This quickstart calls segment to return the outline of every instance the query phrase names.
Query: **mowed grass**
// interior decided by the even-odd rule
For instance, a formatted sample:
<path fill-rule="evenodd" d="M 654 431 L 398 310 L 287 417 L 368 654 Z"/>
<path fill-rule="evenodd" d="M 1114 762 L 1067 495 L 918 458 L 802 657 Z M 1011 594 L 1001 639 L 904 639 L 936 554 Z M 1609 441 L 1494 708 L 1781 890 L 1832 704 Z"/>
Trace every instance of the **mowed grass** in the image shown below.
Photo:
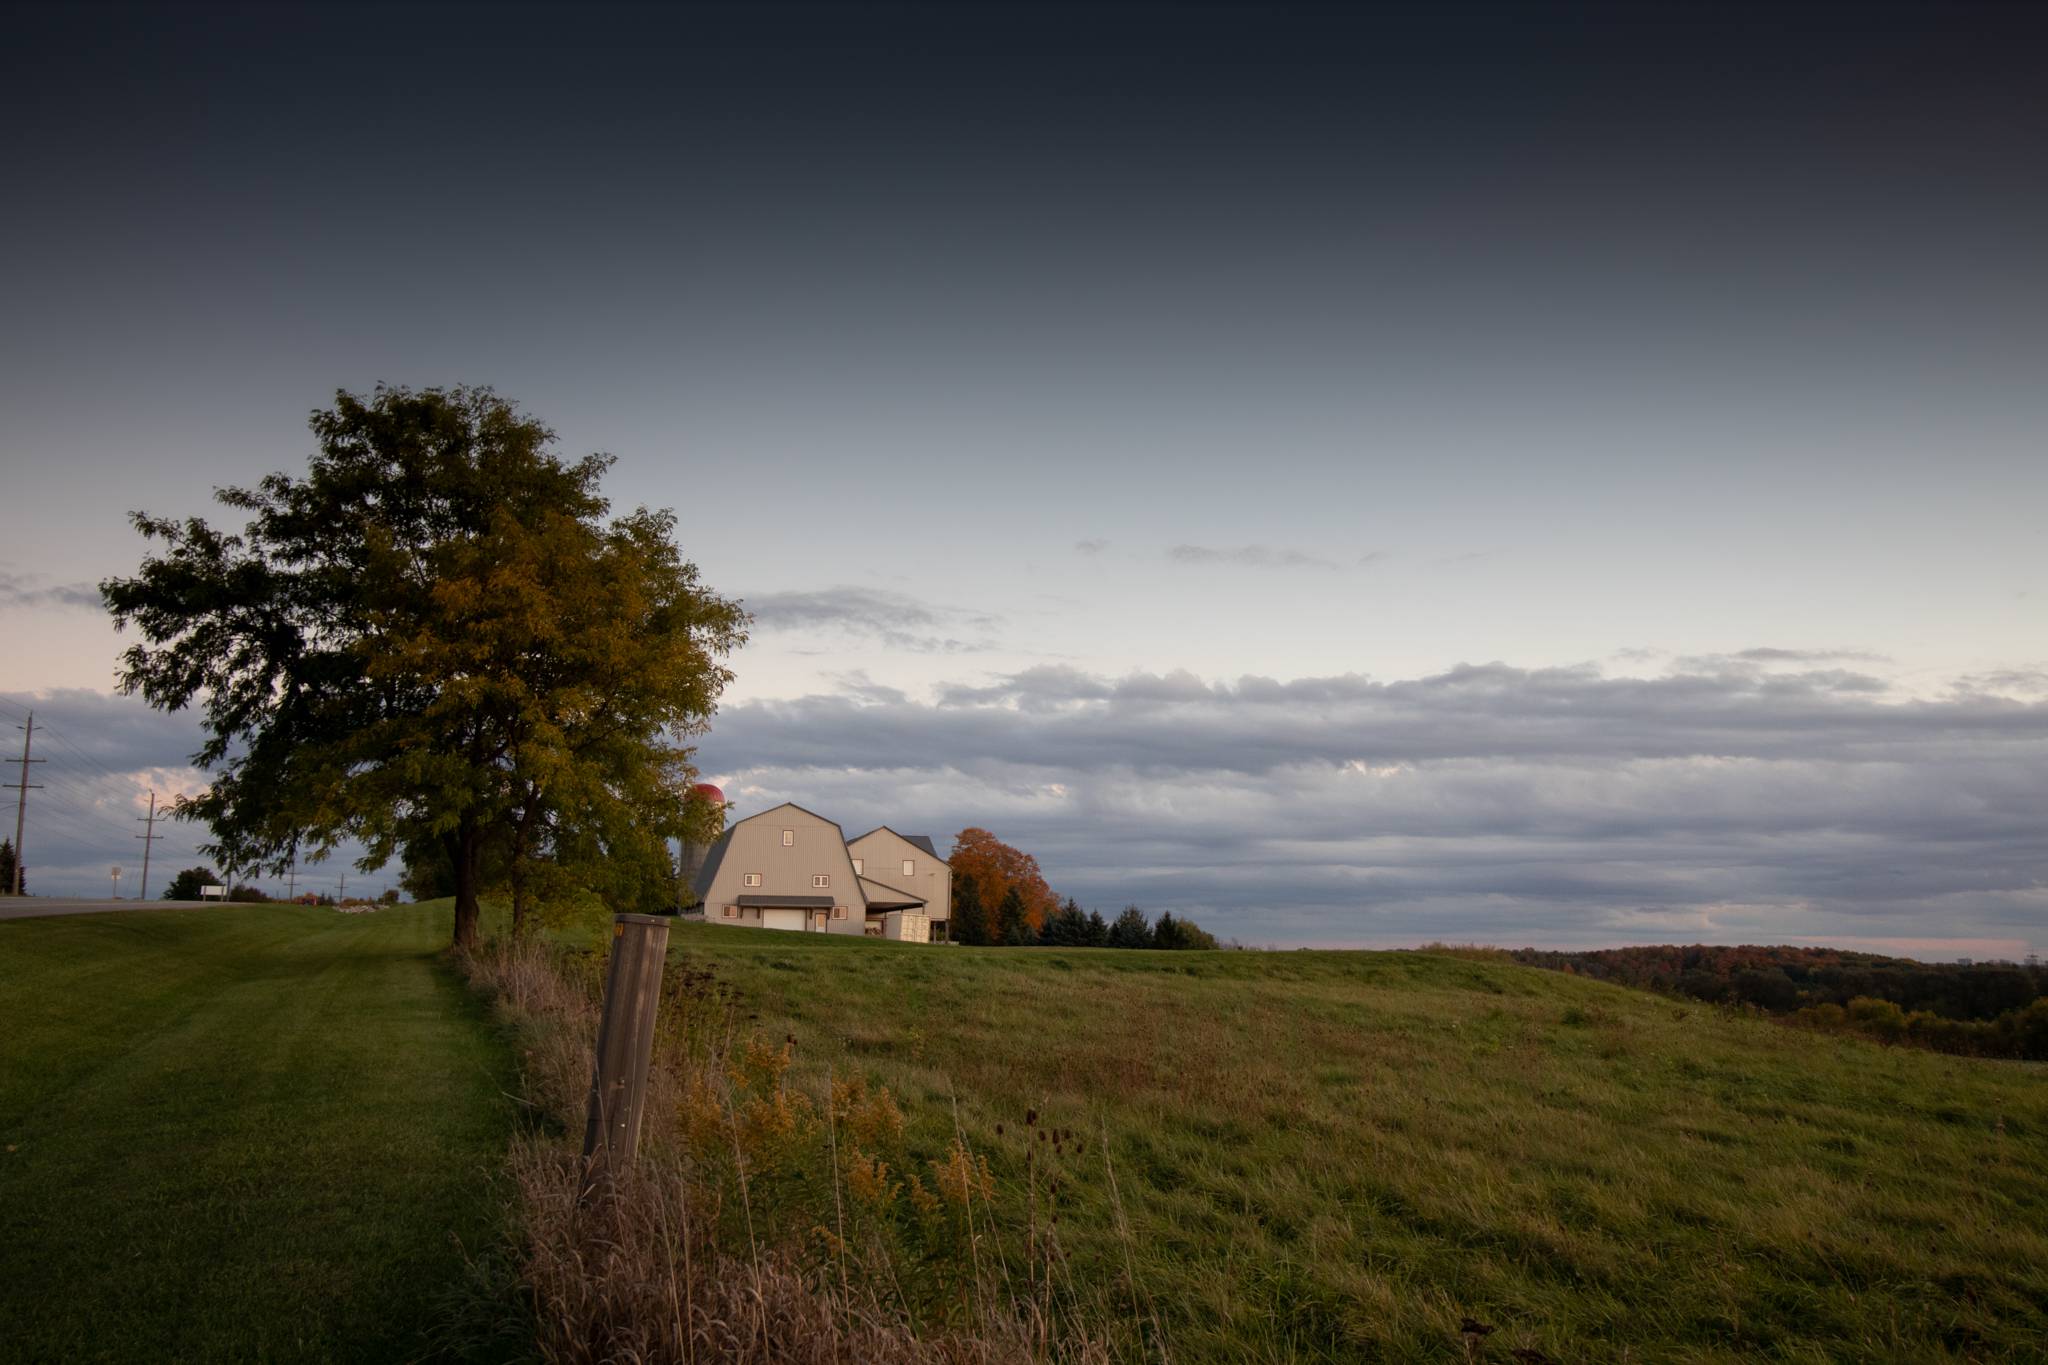
<path fill-rule="evenodd" d="M 0 1360 L 406 1360 L 461 1341 L 442 1335 L 470 1277 L 465 1255 L 491 1254 L 503 1234 L 501 1167 L 514 1120 L 512 1058 L 440 954 L 451 929 L 446 910 L 403 908 L 350 917 L 314 907 L 232 907 L 0 922 Z"/>
<path fill-rule="evenodd" d="M 1059 1231 L 1080 1296 L 1095 1299 L 1132 1359 L 1162 1337 L 1171 1361 L 2048 1361 L 2048 1076 L 2039 1066 L 1960 1059 L 1830 1037 L 1507 963 L 1416 953 L 1164 953 L 928 947 L 678 924 L 671 961 L 709 969 L 743 993 L 743 1029 L 799 1038 L 797 1077 L 815 1091 L 828 1071 L 861 1070 L 903 1098 L 915 1160 L 941 1156 L 958 1120 L 973 1144 L 994 1156 L 1011 1229 L 1021 1229 L 1023 1119 L 1082 1134 L 1083 1153 L 1068 1157 Z M 1112 1174 L 1130 1236 L 1119 1235 Z"/>

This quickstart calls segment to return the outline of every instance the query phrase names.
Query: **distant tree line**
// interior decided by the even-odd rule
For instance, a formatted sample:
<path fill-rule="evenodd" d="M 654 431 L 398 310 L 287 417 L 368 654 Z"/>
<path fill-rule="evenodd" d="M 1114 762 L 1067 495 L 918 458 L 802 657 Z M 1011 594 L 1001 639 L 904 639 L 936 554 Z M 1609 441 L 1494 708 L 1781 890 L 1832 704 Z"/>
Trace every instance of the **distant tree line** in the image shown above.
<path fill-rule="evenodd" d="M 976 882 L 963 880 L 955 889 L 951 921 L 951 937 L 968 945 L 1166 949 L 1215 949 L 1218 941 L 1192 921 L 1163 911 L 1155 923 L 1136 905 L 1127 906 L 1114 920 L 1106 920 L 1098 910 L 1084 911 L 1072 897 L 1054 908 L 1036 928 L 1031 924 L 1023 898 L 1013 888 L 991 912 L 982 903 Z"/>
<path fill-rule="evenodd" d="M 1822 1030 L 1864 1033 L 1888 1042 L 1911 1043 L 1960 1054 L 2048 1059 L 2048 969 L 2038 962 L 1930 963 L 1838 949 L 1779 946 L 1662 945 L 1581 952 L 1517 949 L 1509 955 L 1522 963 L 1709 1002 L 1746 1005 Z"/>

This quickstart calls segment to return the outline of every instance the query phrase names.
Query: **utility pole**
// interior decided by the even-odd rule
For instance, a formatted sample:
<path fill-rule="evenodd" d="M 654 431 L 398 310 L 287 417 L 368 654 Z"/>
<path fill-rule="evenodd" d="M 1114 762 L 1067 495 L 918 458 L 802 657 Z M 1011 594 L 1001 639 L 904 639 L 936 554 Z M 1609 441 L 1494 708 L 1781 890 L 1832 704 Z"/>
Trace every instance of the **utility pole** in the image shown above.
<path fill-rule="evenodd" d="M 155 840 L 163 836 L 155 836 L 153 828 L 157 810 L 155 793 L 152 789 L 150 796 L 150 807 L 148 817 L 137 817 L 137 822 L 145 822 L 147 828 L 145 834 L 133 836 L 145 842 L 145 846 L 138 899 L 147 900 L 149 866 L 151 849 Z"/>
<path fill-rule="evenodd" d="M 344 868 L 339 875 L 339 886 L 337 894 L 337 906 L 345 901 L 346 874 Z"/>
<path fill-rule="evenodd" d="M 33 713 L 29 712 L 24 730 L 24 750 L 21 760 L 21 777 L 19 783 L 3 785 L 20 790 L 17 805 L 17 824 L 14 842 L 14 856 L 12 884 L 8 890 L 11 895 L 22 895 L 24 862 L 23 847 L 26 794 L 29 789 L 40 788 L 42 784 L 28 783 L 29 765 L 45 761 L 30 757 L 33 734 Z"/>
<path fill-rule="evenodd" d="M 295 902 L 296 855 L 294 850 L 288 869 L 288 901 Z"/>

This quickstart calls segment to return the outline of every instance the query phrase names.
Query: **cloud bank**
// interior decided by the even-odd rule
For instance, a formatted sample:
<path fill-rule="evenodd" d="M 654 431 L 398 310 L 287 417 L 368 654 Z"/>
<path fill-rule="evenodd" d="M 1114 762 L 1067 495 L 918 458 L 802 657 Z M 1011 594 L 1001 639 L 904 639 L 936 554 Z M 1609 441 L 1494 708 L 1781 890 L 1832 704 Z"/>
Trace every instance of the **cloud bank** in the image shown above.
<path fill-rule="evenodd" d="M 1982 954 L 1981 941 L 2048 943 L 2048 706 L 2030 669 L 1972 675 L 1936 699 L 1898 699 L 1880 678 L 1840 668 L 1779 669 L 1737 655 L 1656 677 L 1609 676 L 1592 667 L 1527 669 L 1489 662 L 1404 681 L 1355 676 L 1213 680 L 1178 671 L 1107 677 L 1051 664 L 942 687 L 920 698 L 856 671 L 837 675 L 832 693 L 733 705 L 720 713 L 698 759 L 747 813 L 790 798 L 861 827 L 884 822 L 945 840 L 965 824 L 984 825 L 1036 854 L 1057 890 L 1109 911 L 1127 902 L 1191 914 L 1219 933 L 1254 943 L 1392 945 L 1440 939 L 1567 945 L 1667 941 L 1913 942 L 1926 955 Z M 137 862 L 132 819 L 147 788 L 200 780 L 183 765 L 200 738 L 191 717 L 158 715 L 132 699 L 71 692 L 5 699 L 10 722 L 30 703 L 59 737 L 31 809 L 30 866 L 44 892 L 103 890 L 108 862 Z"/>
<path fill-rule="evenodd" d="M 750 809 L 793 798 L 853 820 L 949 832 L 974 822 L 1036 852 L 1059 890 L 1111 909 L 1125 901 L 1188 912 L 1250 942 L 1379 943 L 1451 938 L 1532 944 L 1895 936 L 1920 940 L 2026 936 L 2048 917 L 2048 705 L 1987 689 L 1982 678 L 1940 700 L 1893 700 L 1881 679 L 1836 668 L 1778 674 L 1739 659 L 1717 668 L 1653 678 L 1608 677 L 1591 668 L 1523 669 L 1495 663 L 1384 683 L 1359 675 L 1215 682 L 1178 672 L 1111 678 L 1050 666 L 939 689 L 929 701 L 869 690 L 745 704 L 723 712 L 701 755 Z"/>

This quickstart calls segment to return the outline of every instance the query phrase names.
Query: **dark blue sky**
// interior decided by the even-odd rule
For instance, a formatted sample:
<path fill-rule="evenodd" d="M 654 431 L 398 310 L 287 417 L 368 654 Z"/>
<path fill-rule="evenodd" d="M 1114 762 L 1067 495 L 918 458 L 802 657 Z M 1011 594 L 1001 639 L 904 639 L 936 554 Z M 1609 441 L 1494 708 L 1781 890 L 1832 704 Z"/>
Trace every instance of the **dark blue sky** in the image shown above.
<path fill-rule="evenodd" d="M 126 511 L 206 512 L 210 490 L 303 460 L 305 413 L 341 386 L 489 382 L 550 421 L 569 449 L 615 453 L 614 497 L 678 508 L 686 550 L 763 620 L 705 764 L 755 802 L 791 797 L 942 832 L 976 822 L 1013 835 L 1084 899 L 1171 901 L 1248 938 L 1997 937 L 2045 913 L 2041 834 L 1970 835 L 1968 813 L 2042 791 L 2048 460 L 2048 25 L 2036 5 L 1852 6 L 14 6 L 7 13 L 0 432 L 11 510 L 0 536 L 0 625 L 37 646 L 0 659 L 7 695 L 109 687 L 116 642 L 78 588 L 135 563 Z M 1637 718 L 1545 747 L 1507 742 L 1561 705 Z M 1410 742 L 1476 705 L 1494 748 Z M 1707 711 L 1635 713 L 1636 688 L 1669 685 Z M 1912 829 L 1927 837 L 1911 887 L 1880 868 Z M 1208 831 L 1216 792 L 1239 792 L 1232 840 Z M 1754 828 L 1707 837 L 1738 806 Z"/>

